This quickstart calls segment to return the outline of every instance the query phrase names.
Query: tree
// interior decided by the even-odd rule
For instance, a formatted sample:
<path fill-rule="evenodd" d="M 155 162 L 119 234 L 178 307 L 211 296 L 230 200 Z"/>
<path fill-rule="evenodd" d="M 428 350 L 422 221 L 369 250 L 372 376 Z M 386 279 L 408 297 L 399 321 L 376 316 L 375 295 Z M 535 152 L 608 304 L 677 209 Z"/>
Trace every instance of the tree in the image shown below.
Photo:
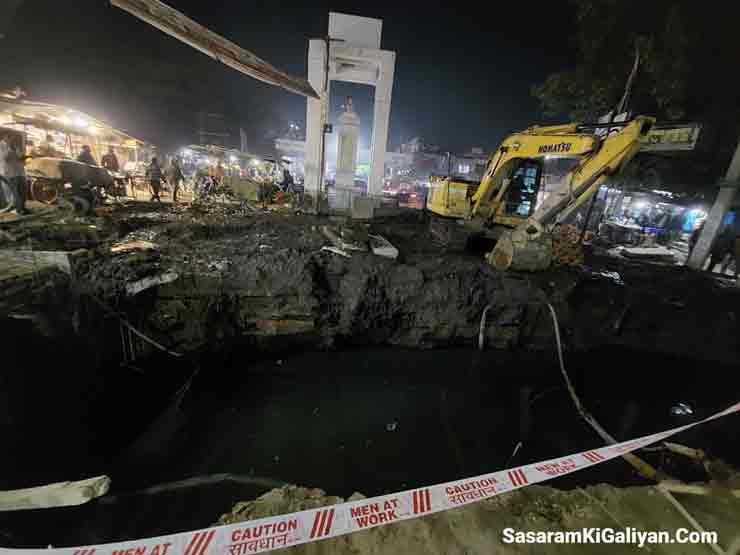
<path fill-rule="evenodd" d="M 728 73 L 733 75 L 738 54 L 737 21 L 737 8 L 722 8 L 720 13 L 699 2 L 683 0 L 654 0 L 650 2 L 631 0 L 593 0 L 577 3 L 577 44 L 580 55 L 574 67 L 551 75 L 540 85 L 533 87 L 533 93 L 540 101 L 545 115 L 567 116 L 580 120 L 602 115 L 615 107 L 621 96 L 632 65 L 636 48 L 640 49 L 641 63 L 633 95 L 632 110 L 653 114 L 662 119 L 675 120 L 700 114 L 708 103 L 731 100 L 737 108 L 737 89 L 730 96 L 724 92 L 733 85 L 728 79 Z"/>
<path fill-rule="evenodd" d="M 687 0 L 582 0 L 577 3 L 577 32 L 574 38 L 579 54 L 572 67 L 551 75 L 541 84 L 532 88 L 533 95 L 539 100 L 545 116 L 565 117 L 577 121 L 591 121 L 615 108 L 620 100 L 638 47 L 641 61 L 628 107 L 630 111 L 652 115 L 662 122 L 677 121 L 700 121 L 704 126 L 699 152 L 713 177 L 721 174 L 728 164 L 740 133 L 740 91 L 737 61 L 740 57 L 740 36 L 737 27 L 740 16 L 740 7 L 733 3 L 711 4 Z"/>

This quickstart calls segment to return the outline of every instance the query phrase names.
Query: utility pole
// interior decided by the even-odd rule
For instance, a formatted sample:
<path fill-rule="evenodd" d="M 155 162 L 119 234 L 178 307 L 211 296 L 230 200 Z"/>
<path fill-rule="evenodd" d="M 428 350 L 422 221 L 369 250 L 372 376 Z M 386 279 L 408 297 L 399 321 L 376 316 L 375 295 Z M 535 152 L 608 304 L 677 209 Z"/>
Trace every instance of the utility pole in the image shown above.
<path fill-rule="evenodd" d="M 720 190 L 707 218 L 705 225 L 693 250 L 687 262 L 688 266 L 695 270 L 702 270 L 724 221 L 725 216 L 734 201 L 740 181 L 740 142 L 739 142 L 727 172 L 724 180 L 720 182 Z"/>
<path fill-rule="evenodd" d="M 321 93 L 326 100 L 322 103 L 320 149 L 318 180 L 317 190 L 314 201 L 314 212 L 319 216 L 321 204 L 320 199 L 322 194 L 325 170 L 325 150 L 327 129 L 328 125 L 329 103 L 329 80 L 331 38 L 328 34 L 324 37 L 325 45 L 325 54 L 324 81 Z"/>
<path fill-rule="evenodd" d="M 318 174 L 319 178 L 317 192 L 314 202 L 314 210 L 317 215 L 320 214 L 320 199 L 323 189 L 325 173 L 325 155 L 326 135 L 332 131 L 331 127 L 328 121 L 330 108 L 329 100 L 330 70 L 330 51 L 332 42 L 343 42 L 343 39 L 333 39 L 328 34 L 323 39 L 326 45 L 325 52 L 324 80 L 322 94 L 326 100 L 322 103 L 322 107 L 320 145 L 320 162 Z"/>

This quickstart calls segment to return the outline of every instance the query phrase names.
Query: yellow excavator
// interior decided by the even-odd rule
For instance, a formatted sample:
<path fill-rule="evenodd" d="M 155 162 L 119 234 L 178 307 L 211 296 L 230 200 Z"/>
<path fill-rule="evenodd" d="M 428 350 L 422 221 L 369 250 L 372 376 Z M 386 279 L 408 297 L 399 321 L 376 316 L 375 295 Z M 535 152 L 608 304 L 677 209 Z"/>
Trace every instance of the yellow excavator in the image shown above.
<path fill-rule="evenodd" d="M 451 176 L 433 181 L 427 208 L 435 215 L 459 220 L 467 231 L 496 239 L 496 247 L 485 257 L 495 268 L 532 271 L 543 270 L 551 264 L 553 256 L 552 231 L 555 225 L 564 220 L 594 194 L 608 180 L 620 172 L 650 138 L 655 119 L 647 116 L 638 116 L 626 122 L 586 124 L 575 123 L 553 126 L 535 126 L 509 136 L 490 157 L 484 175 L 479 183 L 456 180 Z"/>

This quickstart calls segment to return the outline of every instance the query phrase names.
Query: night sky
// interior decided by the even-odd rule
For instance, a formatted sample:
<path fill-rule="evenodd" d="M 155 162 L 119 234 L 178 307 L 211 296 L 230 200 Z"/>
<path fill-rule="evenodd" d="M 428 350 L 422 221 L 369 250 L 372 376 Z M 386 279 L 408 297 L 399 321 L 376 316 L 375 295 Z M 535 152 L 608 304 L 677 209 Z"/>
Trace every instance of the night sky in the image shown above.
<path fill-rule="evenodd" d="M 574 49 L 570 39 L 575 30 L 574 9 L 568 2 L 534 2 L 478 12 L 474 3 L 395 2 L 237 1 L 169 0 L 170 5 L 291 74 L 306 76 L 307 40 L 326 34 L 329 10 L 384 19 L 382 47 L 398 52 L 391 118 L 390 147 L 417 135 L 450 150 L 465 151 L 476 145 L 491 150 L 508 133 L 542 120 L 537 103 L 530 95 L 530 87 L 543 81 L 549 73 L 573 65 Z M 305 99 L 258 82 L 216 62 L 102 0 L 24 0 L 17 9 L 0 42 L 3 65 L 0 86 L 22 85 L 32 98 L 71 105 L 169 149 L 192 142 L 197 110 L 220 111 L 249 131 L 250 150 L 265 152 L 291 121 L 304 125 Z M 352 95 L 363 122 L 362 144 L 367 144 L 371 118 L 371 88 L 354 85 L 333 86 L 332 106 L 337 111 L 346 94 Z"/>

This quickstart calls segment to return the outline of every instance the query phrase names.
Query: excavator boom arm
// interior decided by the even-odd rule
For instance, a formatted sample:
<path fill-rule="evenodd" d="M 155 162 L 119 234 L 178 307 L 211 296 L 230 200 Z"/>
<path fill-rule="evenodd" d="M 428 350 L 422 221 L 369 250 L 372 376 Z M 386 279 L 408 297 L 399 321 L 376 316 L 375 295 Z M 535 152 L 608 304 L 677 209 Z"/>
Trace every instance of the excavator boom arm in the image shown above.
<path fill-rule="evenodd" d="M 503 180 L 509 175 L 512 163 L 518 159 L 543 158 L 547 156 L 564 156 L 575 157 L 587 155 L 595 150 L 599 144 L 599 139 L 593 135 L 577 133 L 577 124 L 570 124 L 548 127 L 532 127 L 522 132 L 511 135 L 503 142 L 490 158 L 487 169 L 476 192 L 472 197 L 473 205 L 472 216 L 484 213 L 496 193 L 500 191 Z"/>
<path fill-rule="evenodd" d="M 637 154 L 641 146 L 640 139 L 647 134 L 654 123 L 654 118 L 639 116 L 628 123 L 617 132 L 604 139 L 597 151 L 586 157 L 541 204 L 530 218 L 530 222 L 535 222 L 541 225 L 548 225 L 554 223 L 556 219 L 563 219 L 592 195 L 596 193 L 601 185 L 612 175 L 617 173 Z"/>
<path fill-rule="evenodd" d="M 653 118 L 641 116 L 620 125 L 617 131 L 602 139 L 593 132 L 585 133 L 578 124 L 543 127 L 534 127 L 508 137 L 491 157 L 486 171 L 476 192 L 472 197 L 472 216 L 493 216 L 491 207 L 499 204 L 492 199 L 498 193 L 497 202 L 504 191 L 503 182 L 510 174 L 512 164 L 519 159 L 543 159 L 549 156 L 578 157 L 582 159 L 578 165 L 536 210 L 529 220 L 530 225 L 533 221 L 543 225 L 551 224 L 560 213 L 567 209 L 568 213 L 588 199 L 609 177 L 620 170 L 640 150 L 640 139 L 646 135 L 654 122 Z"/>

